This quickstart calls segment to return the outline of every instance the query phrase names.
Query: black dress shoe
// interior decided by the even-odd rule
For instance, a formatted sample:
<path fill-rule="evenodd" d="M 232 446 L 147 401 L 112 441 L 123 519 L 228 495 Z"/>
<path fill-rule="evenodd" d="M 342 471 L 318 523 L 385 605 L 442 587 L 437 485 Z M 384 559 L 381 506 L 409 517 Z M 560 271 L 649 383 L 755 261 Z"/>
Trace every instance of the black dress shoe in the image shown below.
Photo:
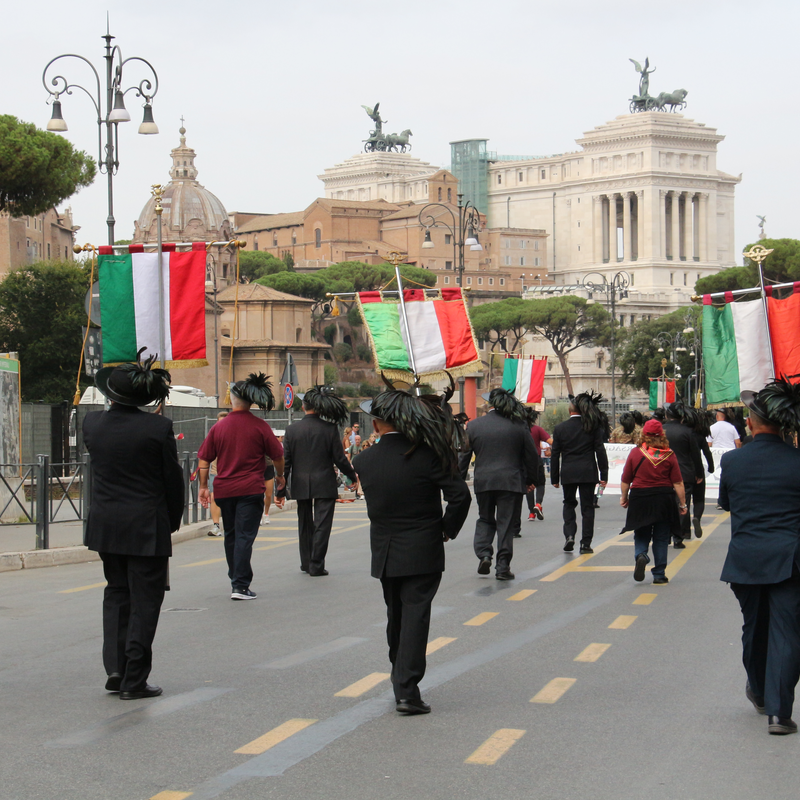
<path fill-rule="evenodd" d="M 758 713 L 765 714 L 764 699 L 763 697 L 759 697 L 754 694 L 748 681 L 746 685 L 745 693 L 747 698 L 754 706 Z"/>
<path fill-rule="evenodd" d="M 574 537 L 568 537 L 563 549 L 566 552 L 570 552 L 574 550 L 575 540 L 574 542 Z"/>
<path fill-rule="evenodd" d="M 112 673 L 107 676 L 107 681 L 105 685 L 105 690 L 111 692 L 115 693 L 120 691 L 122 676 L 120 673 Z"/>
<path fill-rule="evenodd" d="M 768 719 L 768 730 L 769 734 L 778 735 L 784 735 L 797 733 L 798 727 L 796 723 L 790 718 L 781 718 L 777 716 L 770 715 Z"/>
<path fill-rule="evenodd" d="M 684 544 L 682 540 L 675 540 L 673 545 L 675 549 L 685 549 L 686 545 Z"/>
<path fill-rule="evenodd" d="M 579 551 L 580 554 L 590 554 L 594 553 L 594 551 L 590 546 L 586 545 L 581 545 Z"/>
<path fill-rule="evenodd" d="M 477 571 L 477 573 L 481 575 L 487 575 L 490 573 L 491 565 L 491 558 L 485 558 L 487 557 L 481 559 Z"/>
<path fill-rule="evenodd" d="M 305 566 L 301 565 L 300 570 L 300 571 L 304 573 L 308 573 L 308 568 Z"/>
<path fill-rule="evenodd" d="M 160 696 L 163 691 L 161 687 L 146 684 L 142 690 L 134 691 L 121 691 L 119 697 L 123 700 L 127 700 L 149 698 Z"/>
<path fill-rule="evenodd" d="M 703 532 L 701 524 L 701 520 L 697 518 L 693 518 L 692 522 L 696 538 L 702 538 Z"/>
<path fill-rule="evenodd" d="M 410 715 L 427 714 L 431 712 L 431 707 L 420 699 L 401 699 L 397 701 L 396 710 L 398 712 L 405 715 Z"/>
<path fill-rule="evenodd" d="M 316 571 L 310 571 L 308 572 L 309 576 L 316 577 L 321 576 L 325 576 L 329 575 L 329 571 L 323 568 L 322 570 Z"/>
<path fill-rule="evenodd" d="M 668 577 L 664 575 L 665 576 L 655 576 L 653 579 L 653 584 L 656 585 L 665 584 L 669 583 Z"/>
<path fill-rule="evenodd" d="M 499 572 L 495 575 L 497 580 L 506 581 L 515 579 L 515 574 L 509 571 Z"/>
<path fill-rule="evenodd" d="M 521 533 L 515 533 L 514 535 L 513 533 L 513 538 L 522 538 Z"/>

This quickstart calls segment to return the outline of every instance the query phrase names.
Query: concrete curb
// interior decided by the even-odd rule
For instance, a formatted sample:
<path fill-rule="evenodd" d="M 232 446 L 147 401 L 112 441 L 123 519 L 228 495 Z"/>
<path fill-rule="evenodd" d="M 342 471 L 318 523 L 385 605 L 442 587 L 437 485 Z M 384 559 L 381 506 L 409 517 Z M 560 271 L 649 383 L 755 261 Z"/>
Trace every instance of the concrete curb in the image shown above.
<path fill-rule="evenodd" d="M 50 549 L 4 553 L 0 553 L 0 572 L 13 571 L 91 562 L 100 560 L 99 554 L 82 545 Z M 172 534 L 172 541 L 173 545 L 205 536 L 210 528 L 211 524 L 210 519 L 205 521 L 189 524 Z M 296 500 L 287 500 L 282 510 L 273 505 L 270 509 L 270 514 L 282 514 L 296 509 Z"/>

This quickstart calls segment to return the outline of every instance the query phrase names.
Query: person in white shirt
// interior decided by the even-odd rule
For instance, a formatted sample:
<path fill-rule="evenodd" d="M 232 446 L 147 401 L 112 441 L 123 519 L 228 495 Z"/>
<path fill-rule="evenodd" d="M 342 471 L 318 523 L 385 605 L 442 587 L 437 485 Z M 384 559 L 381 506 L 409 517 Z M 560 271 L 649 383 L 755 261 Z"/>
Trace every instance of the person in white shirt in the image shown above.
<path fill-rule="evenodd" d="M 725 411 L 719 408 L 716 412 L 716 422 L 710 428 L 710 443 L 712 447 L 729 450 L 741 447 L 741 441 L 737 430 L 734 425 L 727 421 Z"/>

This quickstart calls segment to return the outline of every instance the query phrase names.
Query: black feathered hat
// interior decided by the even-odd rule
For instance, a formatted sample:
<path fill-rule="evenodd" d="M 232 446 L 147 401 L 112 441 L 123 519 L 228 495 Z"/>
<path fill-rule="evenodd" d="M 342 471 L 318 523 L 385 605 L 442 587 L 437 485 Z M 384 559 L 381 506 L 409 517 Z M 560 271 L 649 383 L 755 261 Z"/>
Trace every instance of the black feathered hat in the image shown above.
<path fill-rule="evenodd" d="M 757 416 L 786 430 L 800 431 L 800 384 L 793 384 L 784 376 L 769 383 L 760 392 L 746 391 L 741 392 L 740 397 L 742 403 L 754 412 Z"/>
<path fill-rule="evenodd" d="M 452 415 L 449 402 L 454 392 L 454 380 L 450 377 L 450 386 L 441 394 L 417 394 L 418 385 L 401 384 L 409 389 L 397 388 L 383 378 L 388 388 L 371 400 L 361 403 L 361 408 L 367 413 L 390 424 L 402 435 L 412 443 L 411 452 L 421 445 L 427 445 L 434 451 L 445 470 L 453 472 L 457 471 L 457 453 L 462 449 L 464 442 L 464 429 Z"/>
<path fill-rule="evenodd" d="M 516 421 L 526 422 L 529 417 L 528 412 L 528 408 L 517 399 L 513 393 L 501 388 L 494 388 L 487 394 L 481 395 L 495 410 L 502 417 Z"/>
<path fill-rule="evenodd" d="M 143 347 L 137 353 L 137 362 L 105 367 L 99 370 L 95 376 L 95 385 L 104 396 L 121 405 L 140 407 L 168 398 L 170 390 L 171 376 L 167 370 L 151 367 L 158 356 L 154 355 L 141 362 L 141 354 L 147 349 Z"/>
<path fill-rule="evenodd" d="M 569 398 L 581 417 L 583 429 L 587 432 L 591 433 L 597 428 L 605 424 L 599 408 L 599 404 L 603 399 L 603 395 L 590 390 Z"/>
<path fill-rule="evenodd" d="M 267 381 L 270 376 L 260 373 L 250 373 L 247 379 L 230 384 L 230 394 L 248 403 L 253 404 L 266 411 L 271 411 L 275 405 L 275 400 L 272 391 L 272 385 Z"/>
<path fill-rule="evenodd" d="M 313 410 L 322 420 L 338 425 L 343 423 L 349 418 L 349 411 L 345 402 L 335 392 L 334 388 L 329 386 L 317 386 L 309 389 L 303 395 L 299 396 L 304 406 Z"/>

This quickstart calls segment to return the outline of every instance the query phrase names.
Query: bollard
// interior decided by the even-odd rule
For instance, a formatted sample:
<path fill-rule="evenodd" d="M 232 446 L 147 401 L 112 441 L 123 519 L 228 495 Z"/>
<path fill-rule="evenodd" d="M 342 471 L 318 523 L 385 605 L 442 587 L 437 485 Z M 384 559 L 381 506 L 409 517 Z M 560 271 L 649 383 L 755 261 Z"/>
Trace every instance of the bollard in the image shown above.
<path fill-rule="evenodd" d="M 50 484 L 49 479 L 50 468 L 49 464 L 50 460 L 49 456 L 39 454 L 37 458 L 37 467 L 35 471 L 36 513 L 36 550 L 49 549 Z"/>

